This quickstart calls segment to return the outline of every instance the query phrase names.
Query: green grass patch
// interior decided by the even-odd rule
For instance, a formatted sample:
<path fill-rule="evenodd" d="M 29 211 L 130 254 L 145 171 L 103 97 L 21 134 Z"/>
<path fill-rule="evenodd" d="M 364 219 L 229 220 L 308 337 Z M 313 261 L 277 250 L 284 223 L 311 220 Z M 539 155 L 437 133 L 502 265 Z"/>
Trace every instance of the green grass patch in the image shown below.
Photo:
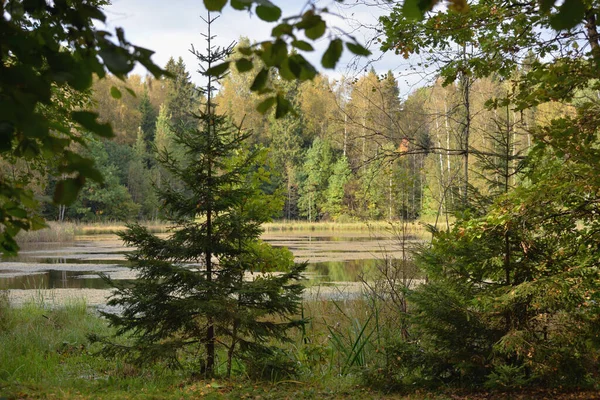
<path fill-rule="evenodd" d="M 360 385 L 358 365 L 349 365 L 349 354 L 353 357 L 360 351 L 356 345 L 369 335 L 369 343 L 362 355 L 361 365 L 372 363 L 377 357 L 377 340 L 382 333 L 384 315 L 374 314 L 368 302 L 359 300 L 332 301 L 307 301 L 302 311 L 311 321 L 304 331 L 300 331 L 286 350 L 301 366 L 299 375 L 274 382 L 252 380 L 241 374 L 229 380 L 204 380 L 196 378 L 190 371 L 168 369 L 160 365 L 149 367 L 139 367 L 118 359 L 107 359 L 96 355 L 100 345 L 90 343 L 87 339 L 89 332 L 107 336 L 112 333 L 105 320 L 87 308 L 83 301 L 74 301 L 61 307 L 52 308 L 39 301 L 32 301 L 19 307 L 10 305 L 5 292 L 0 293 L 0 398 L 12 399 L 196 399 L 200 398 L 215 399 L 394 399 L 421 400 L 506 398 L 499 394 L 497 398 L 488 392 L 465 393 L 454 391 L 434 393 L 416 391 L 405 395 L 384 392 Z M 545 398 L 566 399 L 597 399 L 597 392 L 578 392 L 564 393 L 540 390 L 521 393 L 511 391 L 510 396 L 514 399 Z"/>
<path fill-rule="evenodd" d="M 328 337 L 328 326 L 341 331 L 347 327 L 334 324 L 342 310 L 353 324 L 358 322 L 351 309 L 360 314 L 365 311 L 354 302 L 333 303 L 320 301 L 307 302 L 306 315 L 312 322 L 304 332 L 299 331 L 285 351 L 300 366 L 298 376 L 281 378 L 278 382 L 255 381 L 248 378 L 243 371 L 231 380 L 198 380 L 190 370 L 172 370 L 163 366 L 139 367 L 120 359 L 107 359 L 97 355 L 101 344 L 91 344 L 87 338 L 88 334 L 109 335 L 113 333 L 105 320 L 89 309 L 83 301 L 74 301 L 59 307 L 51 307 L 39 300 L 33 300 L 20 306 L 10 305 L 5 292 L 0 298 L 0 398 L 65 398 L 82 399 L 86 398 L 115 399 L 127 398 L 142 399 L 221 398 L 329 398 L 333 399 L 353 397 L 382 398 L 381 394 L 357 385 L 357 377 L 351 374 L 340 374 L 347 364 L 347 355 L 338 351 Z"/>

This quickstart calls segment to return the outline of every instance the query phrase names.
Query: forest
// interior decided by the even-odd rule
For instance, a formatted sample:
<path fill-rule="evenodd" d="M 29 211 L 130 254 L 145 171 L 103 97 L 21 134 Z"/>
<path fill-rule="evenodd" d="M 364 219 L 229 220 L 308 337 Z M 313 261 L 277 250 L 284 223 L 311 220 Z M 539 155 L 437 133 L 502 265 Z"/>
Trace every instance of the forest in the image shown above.
<path fill-rule="evenodd" d="M 352 221 L 416 219 L 420 216 L 448 216 L 476 194 L 487 195 L 492 187 L 515 186 L 519 178 L 519 166 L 533 144 L 530 128 L 572 112 L 575 108 L 551 102 L 540 105 L 535 110 L 517 111 L 509 106 L 491 109 L 485 102 L 510 90 L 508 82 L 492 77 L 473 80 L 466 89 L 459 84 L 443 85 L 441 78 L 431 85 L 417 89 L 405 99 L 400 98 L 398 84 L 391 71 L 380 77 L 373 70 L 354 79 L 331 80 L 325 74 L 305 82 L 285 82 L 273 72 L 272 79 L 280 82 L 286 97 L 294 106 L 294 114 L 277 119 L 274 114 L 264 115 L 255 109 L 261 97 L 249 91 L 251 75 L 232 71 L 223 81 L 215 101 L 218 111 L 252 134 L 252 146 L 269 149 L 269 161 L 264 167 L 275 173 L 267 191 L 284 193 L 286 203 L 272 216 L 277 219 L 317 221 Z M 154 158 L 157 150 L 168 148 L 177 157 L 177 147 L 172 139 L 175 125 L 193 124 L 192 114 L 202 101 L 182 60 L 170 60 L 165 67 L 175 78 L 156 78 L 131 75 L 122 81 L 110 76 L 94 83 L 89 100 L 92 109 L 112 125 L 116 136 L 111 140 L 91 138 L 85 152 L 104 173 L 105 183 L 86 186 L 75 203 L 67 207 L 58 207 L 45 203 L 43 214 L 48 220 L 89 222 L 147 220 L 160 218 L 160 208 L 152 186 L 169 179 L 168 172 L 161 169 Z M 52 173 L 40 180 L 35 192 L 49 197 L 54 191 Z M 111 96 L 111 87 L 120 87 L 126 94 L 117 99 Z M 516 74 L 523 74 L 535 60 L 533 56 Z M 5 161 L 5 171 L 16 167 Z M 125 92 L 125 86 L 136 95 Z"/>
<path fill-rule="evenodd" d="M 334 70 L 344 52 L 367 58 L 371 53 L 350 34 L 335 35 L 326 17 L 330 9 L 310 2 L 300 14 L 282 18 L 282 10 L 270 1 L 204 0 L 206 9 L 215 14 L 227 7 L 254 12 L 264 22 L 277 22 L 269 39 L 242 38 L 229 48 L 211 45 L 212 13 L 202 18 L 208 28 L 206 52 L 194 51 L 204 83 L 195 85 L 182 58 L 173 56 L 164 67 L 150 61 L 151 51 L 127 42 L 123 30 L 99 31 L 92 22 L 106 17 L 97 2 L 2 1 L 0 93 L 0 248 L 6 257 L 20 252 L 19 233 L 44 229 L 48 222 L 129 222 L 118 238 L 129 248 L 124 256 L 136 279 L 127 280 L 101 275 L 111 290 L 107 308 L 92 312 L 79 303 L 56 309 L 34 302 L 21 307 L 11 305 L 10 290 L 0 290 L 0 343 L 8 355 L 0 357 L 0 387 L 10 398 L 35 397 L 46 390 L 66 398 L 94 397 L 117 398 L 135 388 L 158 398 L 230 397 L 301 398 L 595 398 L 600 384 L 600 130 L 600 39 L 597 2 L 584 0 L 515 2 L 511 0 L 362 2 L 386 10 L 378 20 L 376 46 L 432 73 L 429 82 L 403 95 L 397 72 L 368 69 L 353 77 L 328 77 L 303 57 L 321 37 L 328 44 L 321 57 L 322 69 Z M 381 255 L 372 277 L 362 277 L 359 296 L 307 298 L 306 263 L 297 263 L 289 250 L 260 240 L 264 224 L 273 220 L 341 223 L 386 221 L 402 256 Z M 71 376 L 82 366 L 108 386 Z M 168 225 L 167 234 L 154 234 L 145 223 L 159 220 Z M 132 73 L 135 63 L 143 64 L 150 74 L 141 76 Z M 50 326 L 52 334 L 36 336 L 35 326 Z"/>

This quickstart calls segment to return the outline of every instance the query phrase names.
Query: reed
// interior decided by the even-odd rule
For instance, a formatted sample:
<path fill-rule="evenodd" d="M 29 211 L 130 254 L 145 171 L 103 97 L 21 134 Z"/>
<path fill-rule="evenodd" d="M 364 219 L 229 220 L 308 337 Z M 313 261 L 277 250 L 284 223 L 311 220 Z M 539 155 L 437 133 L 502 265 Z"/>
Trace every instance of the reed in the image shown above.
<path fill-rule="evenodd" d="M 40 230 L 32 231 L 22 231 L 17 235 L 16 239 L 19 244 L 50 242 L 67 242 L 74 241 L 77 236 L 90 235 L 116 234 L 128 228 L 124 222 L 112 221 L 91 223 L 55 222 L 52 221 L 47 223 L 48 227 Z M 154 220 L 156 221 L 141 221 L 140 224 L 147 227 L 151 233 L 165 233 L 169 231 L 170 226 L 162 221 Z"/>
<path fill-rule="evenodd" d="M 406 235 L 415 238 L 422 239 L 426 239 L 429 235 L 424 223 L 419 220 L 407 222 L 395 221 L 376 221 L 354 222 L 311 222 L 301 221 L 284 220 L 263 224 L 264 233 L 295 232 L 338 232 L 336 233 L 351 232 L 386 233 L 396 236 L 401 231 Z"/>
<path fill-rule="evenodd" d="M 48 222 L 48 227 L 40 230 L 32 231 L 22 231 L 17 235 L 16 239 L 19 244 L 49 242 L 66 242 L 73 241 L 75 237 L 77 228 L 76 224 L 68 222 L 58 223 L 60 222 Z"/>
<path fill-rule="evenodd" d="M 107 222 L 83 223 L 77 223 L 75 231 L 76 235 L 85 235 L 108 234 L 116 234 L 127 229 L 126 223 L 121 221 L 105 221 Z M 139 221 L 138 223 L 143 226 L 147 227 L 150 232 L 155 233 L 165 233 L 169 231 L 170 227 L 171 226 L 164 221 L 158 220 L 150 220 L 146 221 Z"/>

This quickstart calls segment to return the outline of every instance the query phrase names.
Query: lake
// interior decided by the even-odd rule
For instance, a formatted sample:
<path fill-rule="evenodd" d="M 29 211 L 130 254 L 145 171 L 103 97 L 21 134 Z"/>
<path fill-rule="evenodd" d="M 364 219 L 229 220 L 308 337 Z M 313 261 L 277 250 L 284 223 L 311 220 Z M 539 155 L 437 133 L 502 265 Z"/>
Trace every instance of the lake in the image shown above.
<path fill-rule="evenodd" d="M 110 291 L 106 284 L 97 274 L 104 273 L 115 279 L 134 280 L 136 275 L 127 265 L 126 254 L 128 250 L 116 235 L 91 235 L 78 237 L 73 243 L 44 243 L 24 245 L 18 257 L 0 261 L 0 290 L 8 289 L 12 301 L 19 302 L 32 297 L 51 302 L 61 302 L 71 298 L 85 298 L 89 305 L 99 305 L 104 303 Z M 308 286 L 307 295 L 318 293 L 323 296 L 352 295 L 360 294 L 362 279 L 370 280 L 378 265 L 392 259 L 401 259 L 403 255 L 401 244 L 397 239 L 384 232 L 278 232 L 264 234 L 261 238 L 274 246 L 286 246 L 294 254 L 296 262 L 308 262 L 306 277 Z M 408 247 L 418 242 L 414 239 L 407 242 Z"/>

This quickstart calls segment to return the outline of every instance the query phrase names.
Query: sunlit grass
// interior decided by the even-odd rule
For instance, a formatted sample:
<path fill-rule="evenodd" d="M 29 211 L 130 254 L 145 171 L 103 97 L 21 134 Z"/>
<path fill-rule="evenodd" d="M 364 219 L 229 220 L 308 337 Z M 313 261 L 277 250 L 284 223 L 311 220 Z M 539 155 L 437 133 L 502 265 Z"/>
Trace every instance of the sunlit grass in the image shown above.
<path fill-rule="evenodd" d="M 22 244 L 26 243 L 59 242 L 69 242 L 75 240 L 77 236 L 89 235 L 116 234 L 126 229 L 126 224 L 123 222 L 98 222 L 94 223 L 52 222 L 48 222 L 48 227 L 37 231 L 21 231 L 16 238 L 18 243 Z M 169 226 L 165 221 L 141 221 L 140 224 L 147 227 L 152 233 L 165 233 L 169 231 Z"/>
<path fill-rule="evenodd" d="M 84 223 L 77 223 L 75 231 L 76 235 L 112 234 L 116 234 L 123 231 L 127 228 L 125 222 L 113 221 L 106 221 L 108 222 Z M 150 220 L 148 221 L 138 221 L 139 224 L 147 227 L 150 232 L 155 233 L 165 233 L 169 231 L 170 226 L 166 221 L 156 220 Z"/>
<path fill-rule="evenodd" d="M 433 224 L 435 219 L 427 218 L 428 219 L 407 222 L 395 221 L 337 222 L 279 221 L 263 224 L 265 233 L 304 232 L 385 232 L 398 233 L 401 226 L 407 235 L 420 238 L 425 238 L 427 234 L 424 224 Z M 48 228 L 36 231 L 21 231 L 17 237 L 17 241 L 22 244 L 27 243 L 56 242 L 67 242 L 75 240 L 77 236 L 111 234 L 116 234 L 126 229 L 126 223 L 115 221 L 109 222 L 82 223 L 64 222 L 48 222 Z M 152 233 L 167 233 L 171 227 L 166 221 L 154 220 L 140 222 L 141 225 L 146 226 Z"/>
<path fill-rule="evenodd" d="M 350 233 L 354 232 L 367 233 L 386 233 L 392 236 L 397 236 L 401 233 L 406 235 L 423 239 L 427 237 L 428 233 L 424 225 L 430 221 L 424 222 L 419 220 L 413 221 L 376 221 L 354 222 L 320 222 L 290 221 L 284 220 L 263 224 L 265 233 L 302 232 L 331 232 L 342 233 L 346 232 Z"/>
<path fill-rule="evenodd" d="M 53 242 L 66 242 L 74 240 L 76 233 L 76 224 L 67 222 L 62 223 L 56 222 L 48 222 L 48 227 L 40 230 L 32 231 L 22 231 L 17 235 L 16 239 L 18 243 L 30 243 Z"/>
<path fill-rule="evenodd" d="M 335 231 L 339 232 L 350 231 L 356 232 L 357 231 L 384 230 L 390 225 L 384 221 L 360 222 L 347 222 L 343 223 L 337 222 L 310 222 L 298 220 L 286 220 L 284 221 L 279 221 L 263 224 L 264 232 L 293 231 Z"/>

